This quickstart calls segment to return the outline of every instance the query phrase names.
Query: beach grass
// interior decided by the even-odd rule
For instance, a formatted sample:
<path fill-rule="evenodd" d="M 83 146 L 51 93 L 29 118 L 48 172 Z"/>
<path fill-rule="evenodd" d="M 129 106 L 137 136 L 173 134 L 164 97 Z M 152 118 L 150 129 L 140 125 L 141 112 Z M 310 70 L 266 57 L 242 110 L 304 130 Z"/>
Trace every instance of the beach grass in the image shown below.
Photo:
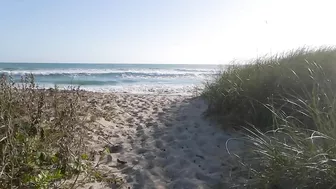
<path fill-rule="evenodd" d="M 2 75 L 0 79 L 0 145 L 1 149 L 0 154 L 0 188 L 73 188 L 80 174 L 87 171 L 89 166 L 86 162 L 88 156 L 85 152 L 85 145 L 83 141 L 85 134 L 82 123 L 83 123 L 78 114 L 81 109 L 79 102 L 79 92 L 76 88 L 66 92 L 56 89 L 44 90 L 38 89 L 34 82 L 34 78 L 31 74 L 23 77 L 21 83 L 14 83 L 9 75 Z M 65 181 L 73 178 L 74 181 L 70 183 Z"/>
<path fill-rule="evenodd" d="M 239 174 L 245 177 L 244 182 L 232 183 L 233 185 L 248 188 L 336 188 L 336 104 L 336 49 L 332 47 L 324 47 L 315 49 L 302 48 L 297 50 L 269 57 L 260 58 L 243 65 L 233 65 L 223 72 L 211 82 L 207 83 L 203 95 L 210 102 L 206 115 L 214 117 L 224 126 L 237 128 L 244 132 L 244 136 L 240 140 L 246 141 L 246 151 L 249 155 L 242 157 L 239 153 L 233 156 L 240 164 Z"/>

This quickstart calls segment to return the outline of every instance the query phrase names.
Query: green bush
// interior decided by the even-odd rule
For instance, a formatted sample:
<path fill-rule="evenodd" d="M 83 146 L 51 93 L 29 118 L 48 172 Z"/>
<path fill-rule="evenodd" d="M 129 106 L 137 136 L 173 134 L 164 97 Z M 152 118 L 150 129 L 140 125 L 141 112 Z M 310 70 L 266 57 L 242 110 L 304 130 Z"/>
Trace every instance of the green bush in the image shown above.
<path fill-rule="evenodd" d="M 48 90 L 39 90 L 34 83 L 34 78 L 31 76 L 22 77 L 22 82 L 18 84 L 13 83 L 10 77 L 3 75 L 0 80 L 0 145 L 1 149 L 0 154 L 0 188 L 60 188 L 64 181 L 80 174 L 85 168 L 83 161 L 85 147 L 82 140 L 84 135 L 84 131 L 81 126 L 81 121 L 77 113 L 81 108 L 78 102 L 79 97 L 78 90 L 66 91 L 60 91 L 56 89 Z"/>

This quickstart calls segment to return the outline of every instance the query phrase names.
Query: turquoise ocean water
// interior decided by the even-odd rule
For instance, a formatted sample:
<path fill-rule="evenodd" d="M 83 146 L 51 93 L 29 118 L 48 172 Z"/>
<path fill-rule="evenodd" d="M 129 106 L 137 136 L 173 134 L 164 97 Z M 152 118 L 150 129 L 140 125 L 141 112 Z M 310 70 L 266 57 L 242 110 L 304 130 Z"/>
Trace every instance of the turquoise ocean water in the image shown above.
<path fill-rule="evenodd" d="M 202 84 L 205 80 L 210 78 L 217 73 L 219 67 L 215 65 L 181 65 L 159 64 L 71 64 L 49 63 L 0 63 L 0 73 L 11 74 L 18 82 L 23 74 L 33 73 L 36 81 L 40 88 L 49 88 L 56 85 L 62 88 L 69 86 L 80 86 L 81 89 L 100 92 L 118 92 L 141 93 L 166 93 L 183 94 L 192 92 L 193 87 Z"/>

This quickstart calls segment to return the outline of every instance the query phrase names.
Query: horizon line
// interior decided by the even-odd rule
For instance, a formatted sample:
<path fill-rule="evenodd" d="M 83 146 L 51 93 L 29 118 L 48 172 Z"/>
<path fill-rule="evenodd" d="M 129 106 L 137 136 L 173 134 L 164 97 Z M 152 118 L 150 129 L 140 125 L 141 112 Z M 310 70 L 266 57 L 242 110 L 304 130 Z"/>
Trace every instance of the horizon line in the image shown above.
<path fill-rule="evenodd" d="M 148 65 L 153 64 L 170 65 L 225 65 L 225 63 L 219 63 L 215 64 L 211 63 L 210 64 L 204 63 L 143 63 L 139 62 L 135 63 L 111 63 L 105 63 L 97 62 L 99 63 L 93 62 L 18 62 L 12 61 L 14 62 L 8 61 L 9 62 L 0 61 L 0 64 L 12 63 L 29 64 L 137 64 Z"/>

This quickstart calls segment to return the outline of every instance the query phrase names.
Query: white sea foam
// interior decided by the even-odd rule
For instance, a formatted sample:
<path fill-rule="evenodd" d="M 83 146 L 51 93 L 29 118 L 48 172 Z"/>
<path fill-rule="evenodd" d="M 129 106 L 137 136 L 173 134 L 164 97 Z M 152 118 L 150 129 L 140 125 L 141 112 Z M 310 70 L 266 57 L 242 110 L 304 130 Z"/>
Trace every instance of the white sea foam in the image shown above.
<path fill-rule="evenodd" d="M 37 84 L 44 88 L 54 87 L 55 84 L 61 88 L 66 88 L 70 85 L 81 85 L 79 88 L 90 91 L 105 92 L 138 93 L 173 94 L 191 94 L 194 90 L 194 86 L 199 84 L 217 74 L 217 69 L 213 66 L 209 66 L 205 65 L 201 66 L 195 65 L 122 65 L 114 64 L 108 65 L 90 64 L 88 65 L 80 64 L 0 64 L 0 73 L 12 74 L 15 81 L 20 81 L 20 76 L 27 74 L 33 74 Z"/>
<path fill-rule="evenodd" d="M 194 74 L 215 74 L 217 70 L 211 69 L 55 69 L 47 70 L 49 69 L 27 70 L 6 70 L 0 69 L 0 72 L 5 73 L 17 75 L 31 74 L 38 75 L 45 75 L 66 74 L 85 74 L 89 75 L 96 74 L 143 74 L 164 75 L 175 74 L 177 75 Z"/>
<path fill-rule="evenodd" d="M 188 85 L 165 84 L 130 84 L 128 85 L 116 85 L 94 86 L 80 86 L 80 89 L 88 91 L 97 92 L 110 93 L 108 92 L 119 93 L 142 94 L 156 94 L 177 95 L 190 95 L 194 94 L 198 92 L 199 93 L 202 86 L 201 84 L 197 85 L 196 84 Z M 60 89 L 68 89 L 72 87 L 78 87 L 78 85 L 58 85 L 56 86 Z M 49 84 L 38 84 L 39 88 L 46 88 L 46 89 L 55 87 L 55 85 Z"/>

